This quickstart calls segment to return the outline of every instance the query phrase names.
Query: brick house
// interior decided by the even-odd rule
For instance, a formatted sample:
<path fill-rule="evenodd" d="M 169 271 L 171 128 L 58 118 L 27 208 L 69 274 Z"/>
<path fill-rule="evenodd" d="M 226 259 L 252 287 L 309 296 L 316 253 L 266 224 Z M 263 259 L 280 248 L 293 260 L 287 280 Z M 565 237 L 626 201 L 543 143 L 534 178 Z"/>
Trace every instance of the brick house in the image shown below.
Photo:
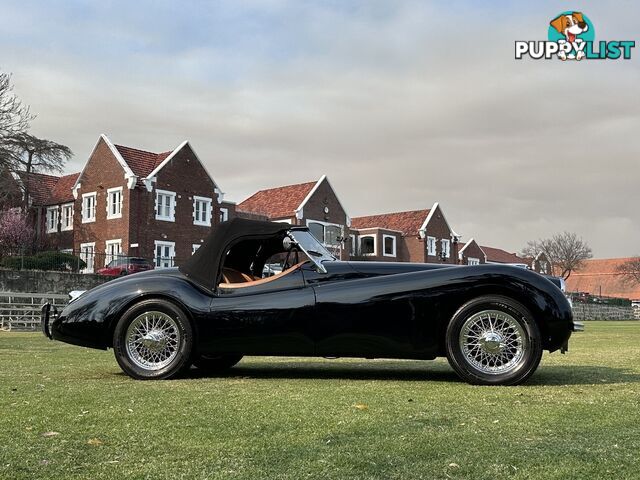
<path fill-rule="evenodd" d="M 372 260 L 383 261 L 397 261 L 427 263 L 445 263 L 456 264 L 458 243 L 459 237 L 449 225 L 439 204 L 435 202 L 431 209 L 398 212 L 353 218 L 351 244 L 358 257 L 366 257 Z"/>
<path fill-rule="evenodd" d="M 123 254 L 154 259 L 156 267 L 168 267 L 185 260 L 198 248 L 212 227 L 220 222 L 221 212 L 222 193 L 201 162 L 189 143 L 185 141 L 172 151 L 156 153 L 114 144 L 102 134 L 83 169 L 72 186 L 74 201 L 74 247 L 92 268 L 94 253 L 105 252 L 105 264 L 114 256 Z"/>
<path fill-rule="evenodd" d="M 78 177 L 78 173 L 62 176 L 57 176 L 35 173 L 21 173 L 16 176 L 22 192 L 28 191 L 28 198 L 29 213 L 36 235 L 36 243 L 45 248 L 55 249 L 65 251 L 72 251 L 74 244 L 74 199 L 72 189 Z"/>
<path fill-rule="evenodd" d="M 526 268 L 529 268 L 529 263 L 528 259 L 520 257 L 515 253 L 511 253 L 499 248 L 485 246 L 481 246 L 481 249 L 486 253 L 485 262 L 488 263 L 505 264 L 519 266 Z"/>
<path fill-rule="evenodd" d="M 458 263 L 462 265 L 477 265 L 486 263 L 486 254 L 482 249 L 477 243 L 473 237 L 470 240 L 463 244 L 459 244 L 458 255 Z"/>
<path fill-rule="evenodd" d="M 587 293 L 597 296 L 603 296 L 623 298 L 628 298 L 636 303 L 640 302 L 640 283 L 630 281 L 621 274 L 618 269 L 628 261 L 633 259 L 633 256 L 628 258 L 594 259 L 586 260 L 582 268 L 578 271 L 572 272 L 566 282 L 566 288 L 567 292 L 574 292 Z"/>
<path fill-rule="evenodd" d="M 530 269 L 539 273 L 551 275 L 553 272 L 552 265 L 548 257 L 544 252 L 540 252 L 533 258 L 528 258 L 527 262 Z"/>
<path fill-rule="evenodd" d="M 342 241 L 348 236 L 351 220 L 325 174 L 320 179 L 314 182 L 308 182 L 260 190 L 237 205 L 236 210 L 236 215 L 246 218 L 263 219 L 295 225 L 306 225 L 314 235 L 335 254 L 341 258 L 348 258 L 348 244 Z"/>

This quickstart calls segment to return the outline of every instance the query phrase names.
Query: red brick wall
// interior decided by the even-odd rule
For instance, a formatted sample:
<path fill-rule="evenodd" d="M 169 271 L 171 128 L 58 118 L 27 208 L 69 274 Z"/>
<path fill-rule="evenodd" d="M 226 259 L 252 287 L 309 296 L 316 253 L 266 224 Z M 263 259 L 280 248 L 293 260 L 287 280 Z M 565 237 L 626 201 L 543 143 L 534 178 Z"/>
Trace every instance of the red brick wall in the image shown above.
<path fill-rule="evenodd" d="M 459 263 L 463 265 L 468 265 L 468 257 L 480 259 L 480 264 L 484 264 L 485 260 L 484 253 L 476 242 L 472 241 L 465 249 L 462 253 L 462 258 Z M 460 249 L 465 245 L 461 242 L 459 247 Z"/>
<path fill-rule="evenodd" d="M 307 225 L 307 220 L 317 220 L 323 222 L 337 224 L 342 226 L 344 230 L 344 235 L 348 237 L 349 229 L 347 226 L 347 215 L 340 203 L 334 191 L 328 181 L 325 178 L 313 194 L 309 199 L 303 208 L 303 216 L 302 220 L 292 219 L 301 225 Z M 342 259 L 345 260 L 349 258 L 348 240 L 344 245 L 342 252 Z M 323 210 L 328 207 L 328 214 Z"/>
<path fill-rule="evenodd" d="M 454 250 L 453 240 L 451 236 L 451 232 L 443 215 L 439 204 L 426 227 L 425 238 L 422 243 L 425 250 L 425 255 L 427 263 L 440 263 L 457 264 L 457 259 L 456 253 Z M 448 239 L 450 242 L 450 257 L 443 261 L 440 257 L 441 248 L 441 239 Z M 431 236 L 436 238 L 436 256 L 428 255 L 426 248 L 426 236 Z"/>
<path fill-rule="evenodd" d="M 366 257 L 360 258 L 359 251 L 357 257 L 360 259 L 385 262 L 397 262 L 406 261 L 407 254 L 403 236 L 399 232 L 383 229 L 374 228 L 370 229 L 362 229 L 356 232 L 356 249 L 359 245 L 359 237 L 374 235 L 376 244 L 376 255 L 367 255 Z M 395 237 L 396 241 L 396 253 L 395 257 L 391 256 L 386 256 L 383 254 L 384 248 L 383 240 L 385 235 L 389 235 Z M 350 240 L 348 243 L 348 248 L 350 248 Z"/>
<path fill-rule="evenodd" d="M 131 191 L 127 188 L 123 168 L 114 156 L 106 143 L 101 138 L 87 163 L 79 181 L 81 186 L 74 204 L 74 250 L 80 250 L 80 244 L 84 243 L 95 242 L 95 252 L 104 253 L 106 248 L 105 241 L 115 239 L 122 239 L 122 251 L 127 254 L 129 247 L 129 226 L 131 209 L 130 204 Z M 123 199 L 122 218 L 107 220 L 107 189 L 117 187 L 123 187 L 122 193 Z M 89 223 L 82 223 L 82 195 L 91 192 L 96 192 L 96 221 Z"/>
<path fill-rule="evenodd" d="M 192 255 L 192 245 L 202 242 L 219 222 L 220 207 L 214 190 L 215 185 L 188 145 L 177 153 L 159 173 L 152 193 L 143 188 L 136 188 L 130 227 L 131 234 L 130 243 L 139 243 L 139 248 L 136 254 L 148 258 L 153 258 L 155 253 L 154 241 L 175 242 L 175 262 L 178 266 Z M 156 220 L 155 207 L 157 189 L 176 192 L 175 222 Z M 194 225 L 193 210 L 193 195 L 212 198 L 212 227 Z"/>

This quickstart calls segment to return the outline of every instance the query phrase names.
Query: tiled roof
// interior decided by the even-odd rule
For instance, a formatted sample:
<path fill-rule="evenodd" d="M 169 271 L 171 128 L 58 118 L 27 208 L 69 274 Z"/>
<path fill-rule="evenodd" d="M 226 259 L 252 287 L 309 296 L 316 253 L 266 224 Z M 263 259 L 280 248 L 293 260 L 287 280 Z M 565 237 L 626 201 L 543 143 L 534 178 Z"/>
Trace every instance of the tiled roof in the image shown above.
<path fill-rule="evenodd" d="M 315 181 L 268 189 L 259 191 L 242 202 L 237 205 L 237 210 L 266 216 L 271 219 L 286 217 L 292 217 L 297 209 L 316 184 Z"/>
<path fill-rule="evenodd" d="M 140 179 L 146 177 L 172 153 L 171 151 L 160 153 L 154 153 L 129 147 L 120 145 L 114 145 L 115 147 L 136 176 Z"/>
<path fill-rule="evenodd" d="M 361 229 L 377 227 L 400 231 L 405 235 L 417 235 L 424 222 L 429 214 L 429 209 L 406 211 L 352 218 L 351 227 L 357 229 Z"/>
<path fill-rule="evenodd" d="M 566 281 L 566 290 L 570 292 L 587 292 L 596 295 L 627 298 L 634 300 L 640 300 L 640 284 L 627 281 L 617 270 L 619 266 L 632 259 L 630 258 L 615 258 L 611 259 L 594 259 L 585 261 L 584 267 L 578 271 L 572 273 Z"/>
<path fill-rule="evenodd" d="M 73 187 L 80 174 L 81 173 L 73 173 L 75 174 L 66 175 L 59 178 L 55 185 L 47 202 L 49 204 L 57 204 L 74 201 L 73 192 Z"/>
<path fill-rule="evenodd" d="M 502 263 L 509 264 L 515 263 L 520 264 L 526 264 L 528 263 L 527 259 L 520 257 L 514 253 L 510 253 L 504 250 L 497 248 L 485 246 L 481 246 L 481 249 L 485 252 L 488 262 Z"/>
<path fill-rule="evenodd" d="M 23 172 L 17 173 L 24 185 L 28 182 L 29 195 L 34 205 L 52 205 L 74 201 L 72 189 L 80 173 L 76 173 L 60 177 L 51 175 L 36 173 L 27 174 Z"/>

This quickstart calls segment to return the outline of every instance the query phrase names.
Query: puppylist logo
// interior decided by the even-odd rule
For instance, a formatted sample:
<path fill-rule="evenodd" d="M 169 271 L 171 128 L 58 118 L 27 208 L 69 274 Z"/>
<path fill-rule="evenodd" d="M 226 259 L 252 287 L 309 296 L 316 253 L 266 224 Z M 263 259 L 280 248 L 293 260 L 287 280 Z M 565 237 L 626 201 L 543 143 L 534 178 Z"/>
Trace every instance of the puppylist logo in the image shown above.
<path fill-rule="evenodd" d="M 565 11 L 551 20 L 548 29 L 548 41 L 515 41 L 515 58 L 519 60 L 526 55 L 533 59 L 551 59 L 555 57 L 563 61 L 569 60 L 598 59 L 616 60 L 623 59 L 627 60 L 631 58 L 631 49 L 635 47 L 635 41 L 627 40 L 615 40 L 609 41 L 601 40 L 595 43 L 595 29 L 589 18 L 581 12 L 571 11 Z"/>

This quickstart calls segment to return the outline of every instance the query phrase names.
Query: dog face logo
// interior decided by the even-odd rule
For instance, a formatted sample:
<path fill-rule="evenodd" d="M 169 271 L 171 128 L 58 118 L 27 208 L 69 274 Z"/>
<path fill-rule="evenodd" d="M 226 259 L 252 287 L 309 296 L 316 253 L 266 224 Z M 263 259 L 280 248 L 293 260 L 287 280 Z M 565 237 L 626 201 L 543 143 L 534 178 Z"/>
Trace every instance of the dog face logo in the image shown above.
<path fill-rule="evenodd" d="M 581 60 L 585 57 L 584 42 L 593 40 L 593 29 L 587 17 L 580 12 L 568 11 L 557 16 L 550 22 L 549 33 L 549 40 L 558 42 L 560 45 L 560 51 L 557 56 L 562 60 Z"/>
<path fill-rule="evenodd" d="M 578 12 L 572 12 L 569 14 L 564 14 L 559 16 L 550 22 L 551 26 L 556 29 L 559 33 L 564 35 L 567 42 L 573 43 L 576 40 L 577 36 L 589 30 L 588 24 L 585 21 L 582 13 Z"/>

